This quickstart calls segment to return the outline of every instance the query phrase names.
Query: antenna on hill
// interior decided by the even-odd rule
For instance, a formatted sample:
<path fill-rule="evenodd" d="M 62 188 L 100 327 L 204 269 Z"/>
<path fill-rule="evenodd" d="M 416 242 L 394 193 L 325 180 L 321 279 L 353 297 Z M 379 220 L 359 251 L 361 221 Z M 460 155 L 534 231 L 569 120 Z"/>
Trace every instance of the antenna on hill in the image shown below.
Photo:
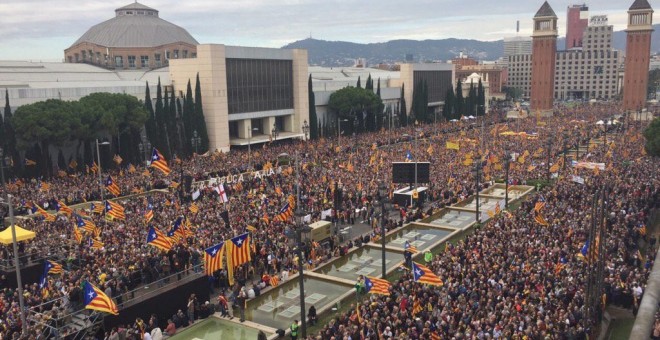
<path fill-rule="evenodd" d="M 516 35 L 520 34 L 519 33 L 520 27 L 520 22 L 521 21 L 517 20 L 516 25 Z"/>
<path fill-rule="evenodd" d="M 310 31 L 309 39 L 312 39 L 312 32 Z"/>

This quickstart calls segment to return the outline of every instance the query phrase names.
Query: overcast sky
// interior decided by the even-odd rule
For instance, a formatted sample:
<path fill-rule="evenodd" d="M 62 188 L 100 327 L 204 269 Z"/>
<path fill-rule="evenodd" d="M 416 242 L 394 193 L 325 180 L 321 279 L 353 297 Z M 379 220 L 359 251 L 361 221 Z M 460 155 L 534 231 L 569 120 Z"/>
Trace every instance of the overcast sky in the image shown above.
<path fill-rule="evenodd" d="M 482 40 L 496 40 L 515 35 L 516 20 L 520 20 L 521 30 L 520 35 L 531 35 L 532 16 L 542 6 L 542 1 L 518 0 L 381 0 L 377 1 L 317 0 L 140 0 L 143 4 L 159 10 L 161 18 L 185 28 L 201 43 L 218 43 L 230 45 L 277 47 L 311 36 L 316 39 L 346 41 L 364 43 L 382 42 L 395 39 L 416 39 L 468 38 Z M 68 47 L 91 26 L 114 17 L 114 9 L 129 4 L 131 0 L 0 0 L 0 60 L 63 60 L 63 49 Z M 592 0 L 587 3 L 590 15 L 606 14 L 616 30 L 624 30 L 627 16 L 626 11 L 634 0 Z M 559 17 L 559 35 L 565 34 L 566 7 L 579 1 L 551 0 L 550 4 Z"/>

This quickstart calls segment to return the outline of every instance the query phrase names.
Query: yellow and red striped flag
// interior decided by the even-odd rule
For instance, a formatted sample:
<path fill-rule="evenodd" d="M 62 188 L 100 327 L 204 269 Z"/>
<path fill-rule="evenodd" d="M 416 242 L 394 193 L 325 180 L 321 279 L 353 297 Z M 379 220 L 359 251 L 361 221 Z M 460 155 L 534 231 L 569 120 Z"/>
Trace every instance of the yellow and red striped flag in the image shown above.
<path fill-rule="evenodd" d="M 105 210 L 107 215 L 112 217 L 115 218 L 124 220 L 126 219 L 125 214 L 124 208 L 119 204 L 115 202 L 109 201 L 107 200 L 105 203 Z"/>
<path fill-rule="evenodd" d="M 169 251 L 172 247 L 172 243 L 168 237 L 163 233 L 157 229 L 151 226 L 149 230 L 147 240 L 147 244 L 148 244 L 165 251 Z"/>
<path fill-rule="evenodd" d="M 69 216 L 72 214 L 73 210 L 69 207 L 62 201 L 57 199 L 55 207 L 58 213 L 63 213 Z"/>
<path fill-rule="evenodd" d="M 206 249 L 205 250 L 204 254 L 205 272 L 207 276 L 212 276 L 214 272 L 215 272 L 223 268 L 223 259 L 224 241 L 220 243 Z"/>
<path fill-rule="evenodd" d="M 166 175 L 166 176 L 170 174 L 171 170 L 168 165 L 166 160 L 162 154 L 155 148 L 153 149 L 151 167 L 154 167 L 158 169 Z"/>
<path fill-rule="evenodd" d="M 50 274 L 59 274 L 63 273 L 63 269 L 62 265 L 50 260 L 46 260 L 45 263 L 45 267 L 44 272 Z"/>
<path fill-rule="evenodd" d="M 101 290 L 94 286 L 86 280 L 83 284 L 84 296 L 84 300 L 85 308 L 88 309 L 95 310 L 108 313 L 115 315 L 119 315 L 118 309 L 116 305 L 113 300 L 109 297 Z"/>
<path fill-rule="evenodd" d="M 121 192 L 119 187 L 115 182 L 112 177 L 113 176 L 108 176 L 107 180 L 105 182 L 105 186 L 108 191 L 116 197 L 119 197 Z"/>
<path fill-rule="evenodd" d="M 196 203 L 193 202 L 189 207 L 190 212 L 194 214 L 198 213 L 199 212 L 199 208 Z"/>
<path fill-rule="evenodd" d="M 389 289 L 391 285 L 388 280 L 371 277 L 365 277 L 365 286 L 368 293 L 385 295 L 388 296 L 390 295 Z"/>
<path fill-rule="evenodd" d="M 238 266 L 251 260 L 250 249 L 250 240 L 249 233 L 245 233 L 233 238 L 228 242 L 226 246 L 227 250 L 227 255 L 228 259 L 231 259 L 231 265 L 234 267 Z"/>
<path fill-rule="evenodd" d="M 429 284 L 433 285 L 442 286 L 444 282 L 428 268 L 420 264 L 413 262 L 412 268 L 414 281 L 416 282 Z"/>

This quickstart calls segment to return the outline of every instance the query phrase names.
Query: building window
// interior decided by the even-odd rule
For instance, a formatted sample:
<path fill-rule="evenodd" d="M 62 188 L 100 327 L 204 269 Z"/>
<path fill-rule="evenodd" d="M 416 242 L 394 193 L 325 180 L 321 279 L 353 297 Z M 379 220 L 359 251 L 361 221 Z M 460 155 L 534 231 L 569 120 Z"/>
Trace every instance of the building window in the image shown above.
<path fill-rule="evenodd" d="M 69 63 L 72 63 L 73 61 L 73 57 L 72 56 L 68 56 L 67 58 Z"/>
<path fill-rule="evenodd" d="M 121 56 L 116 56 L 115 59 L 115 66 L 118 67 L 123 67 L 123 57 Z"/>
<path fill-rule="evenodd" d="M 147 56 L 141 56 L 141 68 L 148 68 L 149 66 L 149 57 Z"/>
<path fill-rule="evenodd" d="M 183 50 L 182 53 L 182 58 L 188 58 L 188 52 L 187 50 Z"/>
<path fill-rule="evenodd" d="M 96 62 L 99 63 L 100 61 L 100 52 L 96 52 Z"/>
<path fill-rule="evenodd" d="M 82 56 L 82 60 L 85 61 L 87 59 L 87 55 L 86 51 L 82 50 L 84 51 L 81 51 Z"/>
<path fill-rule="evenodd" d="M 161 67 L 161 54 L 155 54 L 154 57 L 155 63 L 155 67 Z"/>
<path fill-rule="evenodd" d="M 129 68 L 135 68 L 136 66 L 136 57 L 134 56 L 130 56 L 129 54 L 128 59 L 128 64 Z"/>
<path fill-rule="evenodd" d="M 173 57 L 174 59 L 178 59 L 179 57 L 179 51 L 180 50 L 177 49 L 173 50 Z"/>

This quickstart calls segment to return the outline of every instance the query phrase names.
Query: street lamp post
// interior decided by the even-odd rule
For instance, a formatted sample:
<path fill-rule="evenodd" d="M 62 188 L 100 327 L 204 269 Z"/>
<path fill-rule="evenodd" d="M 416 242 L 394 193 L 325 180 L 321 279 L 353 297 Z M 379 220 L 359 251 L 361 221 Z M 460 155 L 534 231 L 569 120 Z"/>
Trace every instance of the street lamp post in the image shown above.
<path fill-rule="evenodd" d="M 546 177 L 547 181 L 550 181 L 550 163 L 551 155 L 552 139 L 549 137 L 548 136 L 547 143 L 547 153 L 546 172 Z"/>
<path fill-rule="evenodd" d="M 382 272 L 382 278 L 386 280 L 386 239 L 385 241 L 386 230 L 387 210 L 386 205 L 388 198 L 388 189 L 382 182 L 378 189 L 378 194 L 381 205 L 381 238 Z"/>
<path fill-rule="evenodd" d="M 248 127 L 248 164 L 249 162 L 248 168 L 248 172 L 251 168 L 252 170 L 251 155 L 251 139 L 253 131 L 258 131 L 258 129 L 256 128 L 252 128 L 249 124 Z"/>
<path fill-rule="evenodd" d="M 475 163 L 475 170 L 476 189 L 475 187 L 476 195 L 476 214 L 475 218 L 477 223 L 480 223 L 480 197 L 479 193 L 480 189 L 480 178 L 481 162 L 481 158 L 479 154 L 477 154 L 476 159 L 477 157 L 477 161 Z"/>
<path fill-rule="evenodd" d="M 201 139 L 198 134 L 197 130 L 195 130 L 193 131 L 193 135 L 191 138 L 191 145 L 194 147 L 196 155 L 198 152 L 198 148 L 201 143 Z"/>
<path fill-rule="evenodd" d="M 303 211 L 300 202 L 300 174 L 299 167 L 300 161 L 298 152 L 296 152 L 296 213 L 295 211 L 296 219 L 296 236 L 299 273 L 299 283 L 300 309 L 301 316 L 300 320 L 301 324 L 301 338 L 306 338 L 306 312 L 305 301 L 304 278 L 303 244 L 302 233 L 310 230 L 309 226 L 305 225 L 304 218 L 305 213 Z"/>
<path fill-rule="evenodd" d="M 4 172 L 5 160 L 4 151 L 0 146 L 0 172 L 3 190 L 6 194 L 6 204 L 8 207 L 12 237 L 12 241 L 14 256 L 14 263 L 17 283 L 17 287 L 19 298 L 20 315 L 22 327 L 22 333 L 27 336 L 27 324 L 25 314 L 24 299 L 21 275 L 19 257 L 14 218 L 12 200 L 12 196 L 6 191 L 5 184 Z M 3 228 L 4 226 L 4 217 L 2 221 Z"/>
<path fill-rule="evenodd" d="M 508 204 L 509 204 L 508 200 L 509 184 L 509 179 L 510 159 L 511 157 L 508 148 L 505 147 L 505 160 L 504 158 L 505 164 L 505 209 L 508 209 Z"/>
<path fill-rule="evenodd" d="M 567 153 L 568 145 L 568 141 L 569 137 L 567 132 L 564 132 L 563 137 L 563 169 L 567 168 L 566 167 Z"/>
<path fill-rule="evenodd" d="M 142 155 L 143 153 L 145 164 L 145 166 L 149 165 L 147 164 L 150 158 L 149 152 L 152 150 L 152 146 L 150 142 L 148 140 L 145 134 L 141 134 L 141 141 L 138 145 L 139 150 Z"/>
<path fill-rule="evenodd" d="M 99 145 L 109 145 L 110 143 L 106 141 L 99 143 L 99 139 L 96 139 L 96 149 L 97 153 L 98 169 L 99 187 L 100 185 L 101 200 L 103 203 L 104 199 L 104 187 L 102 177 L 102 170 L 100 156 L 100 150 Z"/>

